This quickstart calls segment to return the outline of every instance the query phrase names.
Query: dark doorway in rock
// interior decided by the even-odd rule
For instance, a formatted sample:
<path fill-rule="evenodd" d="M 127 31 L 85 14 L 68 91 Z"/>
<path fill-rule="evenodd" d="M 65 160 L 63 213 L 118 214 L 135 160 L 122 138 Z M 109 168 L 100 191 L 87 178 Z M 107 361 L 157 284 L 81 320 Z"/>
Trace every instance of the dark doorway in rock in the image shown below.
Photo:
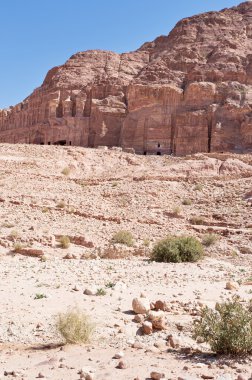
<path fill-rule="evenodd" d="M 41 142 L 40 145 L 44 145 L 44 142 Z"/>
<path fill-rule="evenodd" d="M 157 146 L 159 149 L 161 147 L 160 143 L 158 143 Z"/>
<path fill-rule="evenodd" d="M 147 155 L 147 153 L 148 152 L 144 151 L 143 155 Z"/>
<path fill-rule="evenodd" d="M 159 156 L 161 156 L 161 152 L 159 152 L 155 153 Z"/>
<path fill-rule="evenodd" d="M 70 140 L 69 143 L 70 147 L 72 144 L 72 142 Z"/>
<path fill-rule="evenodd" d="M 48 142 L 48 145 L 51 145 L 51 142 Z"/>
<path fill-rule="evenodd" d="M 54 144 L 54 145 L 58 145 L 62 146 L 66 145 L 66 140 L 58 140 L 60 141 L 56 141 Z"/>

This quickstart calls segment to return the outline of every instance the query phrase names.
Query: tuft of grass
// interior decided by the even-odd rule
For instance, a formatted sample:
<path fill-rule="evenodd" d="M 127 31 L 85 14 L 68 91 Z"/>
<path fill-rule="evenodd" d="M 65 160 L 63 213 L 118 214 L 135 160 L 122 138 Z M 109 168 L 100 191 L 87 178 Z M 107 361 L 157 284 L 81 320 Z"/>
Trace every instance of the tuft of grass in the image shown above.
<path fill-rule="evenodd" d="M 105 296 L 106 295 L 106 291 L 102 288 L 99 288 L 96 293 L 97 296 Z"/>
<path fill-rule="evenodd" d="M 65 167 L 61 172 L 63 175 L 68 176 L 70 175 L 71 169 L 69 167 Z"/>
<path fill-rule="evenodd" d="M 190 223 L 194 225 L 202 225 L 206 222 L 205 221 L 202 217 L 198 216 L 194 216 L 190 218 Z"/>
<path fill-rule="evenodd" d="M 57 318 L 56 327 L 57 330 L 64 339 L 66 343 L 74 344 L 85 343 L 85 344 L 90 342 L 92 335 L 94 331 L 94 324 L 90 321 L 90 317 L 88 316 L 82 311 L 76 308 L 64 313 L 60 313 Z"/>
<path fill-rule="evenodd" d="M 7 228 L 11 228 L 15 227 L 15 224 L 8 222 L 4 222 L 2 225 L 2 227 Z"/>
<path fill-rule="evenodd" d="M 17 253 L 21 251 L 24 247 L 23 246 L 20 242 L 16 242 L 13 247 L 13 252 Z"/>
<path fill-rule="evenodd" d="M 64 249 L 68 249 L 70 246 L 70 240 L 68 236 L 61 236 L 59 240 L 61 248 Z"/>
<path fill-rule="evenodd" d="M 174 206 L 172 210 L 172 214 L 174 217 L 178 217 L 181 213 L 182 210 L 181 209 L 179 206 Z"/>
<path fill-rule="evenodd" d="M 235 355 L 239 356 L 252 353 L 252 313 L 249 307 L 244 306 L 240 303 L 238 298 L 233 299 L 221 304 L 216 304 L 215 311 L 207 307 L 203 308 L 201 319 L 195 323 L 194 330 L 194 339 L 200 338 L 209 344 L 212 350 L 218 354 Z"/>
<path fill-rule="evenodd" d="M 192 200 L 188 198 L 187 198 L 183 200 L 182 203 L 183 205 L 188 206 L 192 204 Z"/>
<path fill-rule="evenodd" d="M 155 245 L 151 254 L 151 260 L 159 262 L 195 262 L 199 260 L 203 257 L 203 253 L 204 253 L 202 244 L 194 237 L 187 236 L 173 237 L 175 236 L 170 236 L 160 241 Z"/>
<path fill-rule="evenodd" d="M 129 247 L 131 247 L 134 245 L 134 241 L 132 233 L 128 231 L 122 230 L 120 231 L 118 231 L 112 238 L 112 243 L 119 244 L 123 244 Z"/>
<path fill-rule="evenodd" d="M 195 191 L 202 191 L 203 189 L 203 185 L 201 184 L 196 184 L 194 188 Z"/>
<path fill-rule="evenodd" d="M 19 237 L 20 239 L 20 233 L 16 230 L 12 230 L 9 236 L 10 236 L 10 238 L 14 241 L 18 239 Z"/>
<path fill-rule="evenodd" d="M 114 288 L 116 284 L 112 282 L 108 282 L 105 286 L 107 288 L 113 289 Z"/>
<path fill-rule="evenodd" d="M 147 248 L 150 246 L 150 240 L 148 238 L 144 238 L 143 241 L 143 246 Z"/>
<path fill-rule="evenodd" d="M 203 245 L 208 247 L 215 244 L 216 243 L 218 239 L 217 235 L 209 233 L 210 234 L 205 234 L 202 238 L 202 243 Z"/>
<path fill-rule="evenodd" d="M 66 204 L 64 200 L 62 200 L 58 202 L 57 207 L 63 209 L 66 207 Z"/>
<path fill-rule="evenodd" d="M 37 293 L 34 298 L 36 300 L 46 298 L 48 297 L 43 293 Z"/>

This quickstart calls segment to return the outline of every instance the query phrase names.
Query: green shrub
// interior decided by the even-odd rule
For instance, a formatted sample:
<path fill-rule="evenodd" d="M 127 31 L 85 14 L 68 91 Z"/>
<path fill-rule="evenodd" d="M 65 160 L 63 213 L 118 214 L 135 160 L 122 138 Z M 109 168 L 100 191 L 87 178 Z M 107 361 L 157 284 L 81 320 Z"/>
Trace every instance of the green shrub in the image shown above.
<path fill-rule="evenodd" d="M 208 233 L 210 234 L 205 234 L 202 238 L 202 244 L 208 247 L 216 243 L 217 239 L 217 236 L 214 234 Z"/>
<path fill-rule="evenodd" d="M 203 257 L 203 247 L 201 243 L 197 239 L 193 237 L 182 236 L 180 237 L 168 237 L 162 240 L 155 245 L 152 252 L 151 256 L 151 260 L 159 262 L 195 262 Z"/>
<path fill-rule="evenodd" d="M 119 231 L 113 236 L 112 241 L 114 243 L 123 244 L 129 247 L 133 246 L 134 242 L 133 236 L 130 231 L 121 230 L 123 231 Z"/>
<path fill-rule="evenodd" d="M 70 240 L 68 236 L 61 236 L 59 240 L 61 248 L 66 249 L 70 247 Z"/>
<path fill-rule="evenodd" d="M 57 320 L 56 327 L 61 336 L 65 339 L 66 343 L 74 344 L 81 343 L 87 343 L 89 342 L 94 330 L 94 324 L 91 322 L 89 317 L 84 313 L 78 309 L 74 309 L 64 313 L 59 314 Z"/>
<path fill-rule="evenodd" d="M 200 338 L 209 344 L 212 350 L 218 354 L 222 354 L 243 355 L 248 353 L 252 353 L 252 313 L 249 308 L 244 306 L 239 302 L 238 298 L 234 298 L 233 300 L 220 304 L 216 304 L 216 310 L 213 310 L 207 307 L 203 309 L 201 320 L 195 323 L 194 332 L 194 339 Z"/>

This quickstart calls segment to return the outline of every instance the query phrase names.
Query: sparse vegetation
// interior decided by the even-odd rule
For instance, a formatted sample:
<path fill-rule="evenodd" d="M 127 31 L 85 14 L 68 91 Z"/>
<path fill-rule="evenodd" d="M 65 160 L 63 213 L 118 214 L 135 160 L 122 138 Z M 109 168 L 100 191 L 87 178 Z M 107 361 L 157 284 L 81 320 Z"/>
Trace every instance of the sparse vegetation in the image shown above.
<path fill-rule="evenodd" d="M 159 262 L 195 262 L 203 257 L 203 247 L 201 243 L 194 237 L 186 236 L 177 237 L 169 236 L 156 244 L 153 249 L 151 256 L 151 260 Z"/>
<path fill-rule="evenodd" d="M 202 243 L 203 245 L 208 247 L 215 244 L 216 243 L 218 239 L 217 235 L 216 235 L 212 233 L 208 233 L 210 234 L 205 234 L 202 238 Z"/>
<path fill-rule="evenodd" d="M 61 236 L 59 240 L 61 248 L 66 249 L 70 247 L 70 240 L 68 236 Z"/>
<path fill-rule="evenodd" d="M 104 286 L 107 288 L 113 289 L 114 288 L 116 284 L 111 282 L 108 283 Z"/>
<path fill-rule="evenodd" d="M 102 288 L 99 288 L 96 293 L 97 296 L 105 296 L 106 295 L 106 291 Z"/>
<path fill-rule="evenodd" d="M 43 293 L 37 293 L 34 298 L 36 300 L 46 298 L 48 297 Z"/>
<path fill-rule="evenodd" d="M 94 324 L 91 322 L 89 317 L 85 313 L 80 310 L 76 308 L 69 311 L 65 313 L 60 313 L 57 318 L 56 328 L 61 335 L 64 339 L 66 343 L 74 344 L 83 343 L 89 343 L 91 338 L 94 331 Z"/>
<path fill-rule="evenodd" d="M 58 202 L 57 207 L 62 209 L 66 207 L 66 204 L 64 200 L 62 200 Z"/>
<path fill-rule="evenodd" d="M 15 224 L 8 222 L 4 222 L 2 225 L 2 227 L 7 228 L 11 228 L 15 227 Z"/>
<path fill-rule="evenodd" d="M 203 188 L 202 184 L 196 184 L 194 188 L 195 191 L 202 191 L 203 189 Z"/>
<path fill-rule="evenodd" d="M 68 167 L 65 167 L 62 171 L 61 173 L 66 176 L 69 176 L 71 171 L 72 170 Z"/>
<path fill-rule="evenodd" d="M 190 218 L 190 223 L 194 225 L 203 225 L 205 222 L 204 218 L 199 216 L 194 216 Z"/>
<path fill-rule="evenodd" d="M 150 246 L 150 240 L 147 238 L 146 237 L 143 241 L 143 246 L 147 248 Z"/>
<path fill-rule="evenodd" d="M 179 217 L 179 216 L 181 213 L 181 208 L 178 206 L 174 206 L 172 209 L 172 215 L 175 217 Z"/>
<path fill-rule="evenodd" d="M 134 241 L 132 233 L 128 231 L 122 230 L 120 231 L 119 231 L 113 236 L 112 241 L 113 243 L 118 244 L 123 244 L 129 247 L 133 246 L 134 245 Z"/>
<path fill-rule="evenodd" d="M 17 253 L 21 251 L 24 247 L 23 246 L 20 242 L 16 242 L 13 247 L 13 252 Z"/>
<path fill-rule="evenodd" d="M 201 320 L 196 322 L 194 330 L 194 339 L 200 338 L 209 344 L 212 350 L 218 354 L 245 355 L 243 354 L 252 353 L 252 313 L 249 308 L 242 305 L 237 298 L 221 304 L 216 304 L 216 310 L 213 310 L 207 307 L 203 309 Z"/>
<path fill-rule="evenodd" d="M 188 206 L 192 204 L 192 203 L 191 199 L 187 198 L 185 198 L 182 202 L 183 205 Z"/>
<path fill-rule="evenodd" d="M 10 236 L 10 237 L 13 241 L 17 240 L 20 236 L 19 232 L 16 230 L 12 230 L 9 236 Z"/>

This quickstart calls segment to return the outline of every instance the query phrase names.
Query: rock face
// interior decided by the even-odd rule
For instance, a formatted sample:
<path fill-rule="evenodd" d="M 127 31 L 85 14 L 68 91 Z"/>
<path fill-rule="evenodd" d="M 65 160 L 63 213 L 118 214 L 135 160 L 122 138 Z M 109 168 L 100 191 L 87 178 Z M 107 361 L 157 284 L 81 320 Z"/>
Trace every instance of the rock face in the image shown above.
<path fill-rule="evenodd" d="M 88 51 L 75 54 L 62 66 L 56 67 L 49 71 L 41 87 L 37 89 L 21 103 L 9 109 L 0 111 L 0 142 L 19 143 L 77 145 L 88 147 L 96 147 L 101 145 L 134 148 L 137 153 L 148 154 L 170 154 L 183 155 L 198 152 L 223 151 L 233 151 L 242 152 L 252 149 L 252 2 L 244 2 L 238 6 L 218 12 L 211 12 L 184 19 L 178 23 L 168 36 L 162 36 L 150 43 L 146 43 L 135 52 L 121 54 L 105 51 Z"/>

